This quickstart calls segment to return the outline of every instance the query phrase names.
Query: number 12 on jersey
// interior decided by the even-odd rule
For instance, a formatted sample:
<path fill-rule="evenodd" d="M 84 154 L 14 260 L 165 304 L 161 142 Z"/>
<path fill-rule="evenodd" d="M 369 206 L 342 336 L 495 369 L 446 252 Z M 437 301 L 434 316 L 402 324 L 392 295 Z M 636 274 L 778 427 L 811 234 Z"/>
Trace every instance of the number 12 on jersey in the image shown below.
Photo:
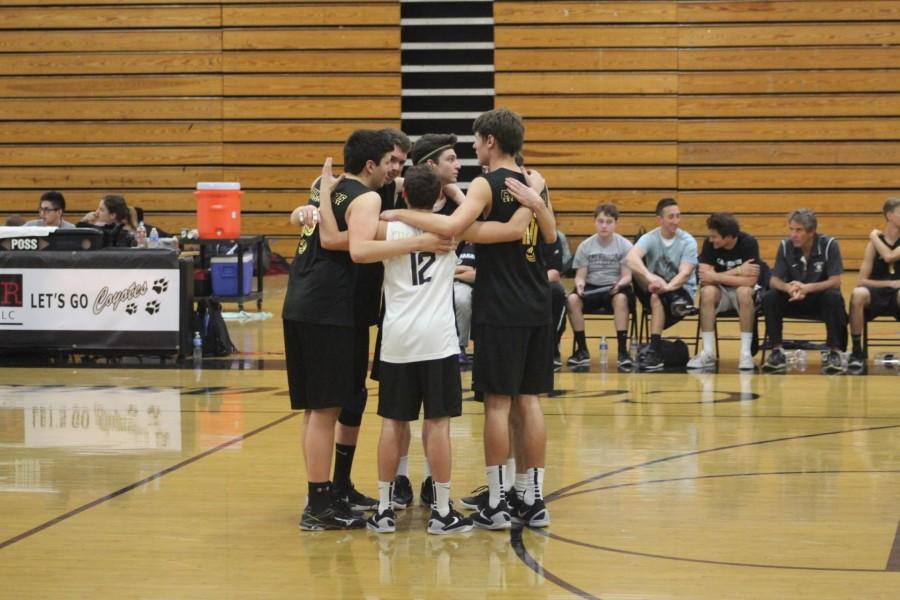
<path fill-rule="evenodd" d="M 427 275 L 427 271 L 434 263 L 436 259 L 435 253 L 431 252 L 415 252 L 410 254 L 411 273 L 412 279 L 412 285 L 421 285 L 431 281 L 431 276 Z"/>

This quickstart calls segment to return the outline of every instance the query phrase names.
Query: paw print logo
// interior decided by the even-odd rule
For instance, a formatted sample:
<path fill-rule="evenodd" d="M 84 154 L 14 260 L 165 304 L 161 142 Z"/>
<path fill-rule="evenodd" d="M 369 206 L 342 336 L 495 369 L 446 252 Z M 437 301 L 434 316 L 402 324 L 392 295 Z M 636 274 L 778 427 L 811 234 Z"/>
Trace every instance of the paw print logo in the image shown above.
<path fill-rule="evenodd" d="M 134 303 L 129 303 L 126 307 L 126 312 L 128 315 L 132 315 L 136 313 L 138 308 L 136 304 Z"/>
<path fill-rule="evenodd" d="M 159 302 L 155 300 L 151 300 L 146 305 L 145 309 L 148 314 L 152 315 L 160 311 L 160 306 Z"/>
<path fill-rule="evenodd" d="M 168 290 L 168 281 L 165 279 L 159 279 L 154 281 L 152 288 L 158 295 Z"/>

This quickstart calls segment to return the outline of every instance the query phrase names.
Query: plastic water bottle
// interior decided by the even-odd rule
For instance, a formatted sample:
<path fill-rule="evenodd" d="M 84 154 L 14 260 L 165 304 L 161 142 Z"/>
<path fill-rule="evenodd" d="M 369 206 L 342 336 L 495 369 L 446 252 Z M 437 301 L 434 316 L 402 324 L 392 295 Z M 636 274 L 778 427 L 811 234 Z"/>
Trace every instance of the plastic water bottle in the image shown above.
<path fill-rule="evenodd" d="M 599 362 L 601 369 L 606 369 L 608 362 L 608 344 L 605 336 L 603 336 L 600 343 L 599 348 Z"/>
<path fill-rule="evenodd" d="M 793 355 L 794 359 L 793 362 L 797 370 L 802 372 L 806 370 L 808 362 L 807 351 L 800 349 L 793 351 Z"/>
<path fill-rule="evenodd" d="M 883 352 L 876 354 L 873 360 L 874 365 L 882 367 L 900 367 L 900 355 L 890 352 Z"/>
<path fill-rule="evenodd" d="M 632 362 L 636 364 L 638 357 L 638 344 L 636 338 L 632 336 L 629 342 L 629 356 Z"/>
<path fill-rule="evenodd" d="M 154 226 L 149 233 L 148 242 L 148 248 L 157 248 L 159 245 L 159 234 L 157 229 Z"/>
<path fill-rule="evenodd" d="M 147 247 L 147 233 L 143 221 L 140 221 L 137 228 L 136 233 L 136 238 L 138 243 L 138 247 L 144 248 Z"/>
<path fill-rule="evenodd" d="M 192 355 L 194 367 L 198 369 L 202 367 L 203 351 L 203 342 L 199 331 L 196 330 L 192 341 L 193 350 Z"/>

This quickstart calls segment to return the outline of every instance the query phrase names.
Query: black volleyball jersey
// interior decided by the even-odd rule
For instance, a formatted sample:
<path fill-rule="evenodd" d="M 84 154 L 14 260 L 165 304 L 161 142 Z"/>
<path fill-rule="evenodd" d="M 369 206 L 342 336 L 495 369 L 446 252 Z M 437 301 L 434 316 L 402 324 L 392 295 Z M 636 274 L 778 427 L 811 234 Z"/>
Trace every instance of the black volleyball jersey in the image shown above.
<path fill-rule="evenodd" d="M 357 276 L 354 297 L 354 321 L 357 326 L 370 326 L 376 324 L 380 321 L 380 307 L 382 299 L 382 291 L 384 268 L 382 262 L 357 264 Z M 381 199 L 381 211 L 404 207 L 402 197 L 398 196 L 396 181 L 393 181 L 376 190 Z"/>
<path fill-rule="evenodd" d="M 892 263 L 886 263 L 882 257 L 876 250 L 871 273 L 869 278 L 875 280 L 895 280 L 900 279 L 900 261 L 896 261 Z M 893 245 L 888 243 L 883 234 L 878 237 L 892 250 L 896 249 L 900 244 L 900 238 L 893 243 Z"/>
<path fill-rule="evenodd" d="M 521 239 L 516 241 L 493 244 L 476 244 L 478 275 L 475 282 L 473 298 L 473 323 L 498 326 L 518 326 L 529 327 L 551 323 L 551 301 L 546 267 L 538 251 L 540 233 L 536 219 L 532 218 Z M 521 205 L 507 189 L 504 182 L 507 177 L 513 177 L 524 183 L 525 179 L 521 173 L 501 168 L 483 176 L 488 182 L 492 191 L 492 203 L 490 213 L 484 220 L 489 221 L 507 222 Z"/>
<path fill-rule="evenodd" d="M 356 280 L 356 267 L 347 251 L 329 250 L 321 247 L 318 223 L 302 228 L 296 252 L 289 271 L 289 281 L 283 309 L 283 319 L 312 323 L 343 326 L 354 326 L 354 295 Z M 346 179 L 335 188 L 332 205 L 339 231 L 347 231 L 346 211 L 355 198 L 372 190 L 356 180 Z M 319 205 L 319 184 L 317 181 L 311 190 L 309 204 Z"/>

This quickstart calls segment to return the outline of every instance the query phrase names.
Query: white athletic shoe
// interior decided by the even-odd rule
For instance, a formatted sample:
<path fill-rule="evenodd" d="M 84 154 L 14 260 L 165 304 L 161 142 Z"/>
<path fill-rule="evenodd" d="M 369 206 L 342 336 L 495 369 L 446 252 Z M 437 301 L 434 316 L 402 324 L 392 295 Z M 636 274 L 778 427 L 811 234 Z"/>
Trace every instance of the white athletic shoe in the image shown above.
<path fill-rule="evenodd" d="M 713 367 L 716 365 L 717 359 L 714 355 L 705 351 L 702 351 L 692 358 L 687 364 L 687 369 L 701 369 Z"/>
<path fill-rule="evenodd" d="M 755 369 L 754 362 L 751 353 L 741 353 L 738 364 L 739 370 L 746 371 Z"/>

